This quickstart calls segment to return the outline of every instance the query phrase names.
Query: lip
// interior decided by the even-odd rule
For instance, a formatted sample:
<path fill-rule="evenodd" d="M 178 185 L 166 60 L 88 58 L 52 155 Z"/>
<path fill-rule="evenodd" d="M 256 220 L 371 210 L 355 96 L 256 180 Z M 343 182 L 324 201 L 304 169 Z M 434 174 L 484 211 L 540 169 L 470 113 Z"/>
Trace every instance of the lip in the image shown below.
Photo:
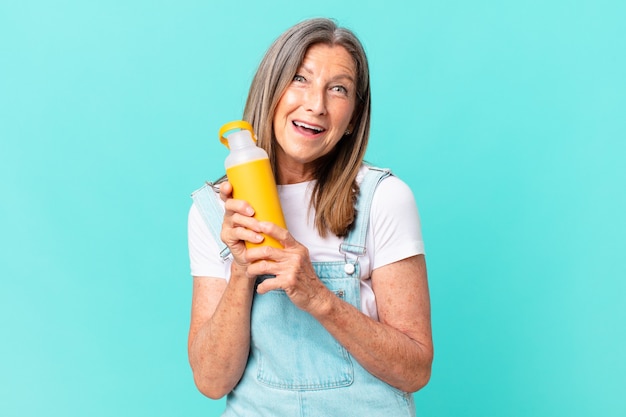
<path fill-rule="evenodd" d="M 292 128 L 300 134 L 309 137 L 316 137 L 325 133 L 327 129 L 323 126 L 318 124 L 299 119 L 295 119 L 291 121 Z M 320 130 L 317 132 L 302 126 L 303 125 L 313 128 Z"/>

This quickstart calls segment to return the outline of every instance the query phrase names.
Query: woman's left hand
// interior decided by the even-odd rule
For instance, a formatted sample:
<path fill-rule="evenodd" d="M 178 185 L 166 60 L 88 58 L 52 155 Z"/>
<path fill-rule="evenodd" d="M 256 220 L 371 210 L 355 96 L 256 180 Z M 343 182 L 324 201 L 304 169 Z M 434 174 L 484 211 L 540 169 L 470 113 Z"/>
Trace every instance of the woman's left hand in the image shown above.
<path fill-rule="evenodd" d="M 295 240 L 287 230 L 268 222 L 260 223 L 262 232 L 276 239 L 282 245 L 283 249 L 267 246 L 248 249 L 247 254 L 248 261 L 252 263 L 247 268 L 247 274 L 251 276 L 268 274 L 275 275 L 275 278 L 265 279 L 256 290 L 260 295 L 276 289 L 282 289 L 296 306 L 305 311 L 318 311 L 328 305 L 329 297 L 333 295 L 320 280 L 315 273 L 307 248 Z"/>
<path fill-rule="evenodd" d="M 430 320 L 430 303 L 428 293 L 425 261 L 423 255 L 416 255 L 375 269 L 372 274 L 372 287 L 377 297 L 378 321 L 366 316 L 358 308 L 337 298 L 316 276 L 306 248 L 294 239 L 288 231 L 270 223 L 261 222 L 260 231 L 278 240 L 285 248 L 261 247 L 248 249 L 247 256 L 251 263 L 246 272 L 248 276 L 271 274 L 277 277 L 264 280 L 256 290 L 261 294 L 277 289 L 283 289 L 294 304 L 317 319 L 336 340 L 350 352 L 359 363 L 372 374 L 389 384 L 405 392 L 415 392 L 425 385 L 430 377 L 433 354 Z"/>

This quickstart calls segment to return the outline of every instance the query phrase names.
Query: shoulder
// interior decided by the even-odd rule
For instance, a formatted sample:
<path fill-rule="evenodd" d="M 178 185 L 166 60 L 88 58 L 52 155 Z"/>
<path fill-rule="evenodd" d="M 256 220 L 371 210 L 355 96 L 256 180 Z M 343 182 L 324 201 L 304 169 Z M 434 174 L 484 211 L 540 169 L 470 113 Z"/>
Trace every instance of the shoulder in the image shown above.
<path fill-rule="evenodd" d="M 387 200 L 389 202 L 397 203 L 401 201 L 414 201 L 414 196 L 410 187 L 401 179 L 394 175 L 390 175 L 380 182 L 376 190 L 375 196 L 375 200 L 383 201 Z"/>
<path fill-rule="evenodd" d="M 382 179 L 377 186 L 374 195 L 374 201 L 399 203 L 398 199 L 406 201 L 414 201 L 414 196 L 412 191 L 408 184 L 394 174 L 390 169 L 384 168 L 380 168 L 366 165 L 362 165 L 357 176 L 357 183 L 360 185 L 368 172 L 371 171 L 384 171 L 390 174 Z"/>
<path fill-rule="evenodd" d="M 421 223 L 417 205 L 411 188 L 401 179 L 394 175 L 390 175 L 383 179 L 378 185 L 373 197 L 370 215 L 371 237 L 375 251 L 375 257 L 372 263 L 373 269 L 419 254 L 424 254 L 424 244 L 421 229 Z"/>
<path fill-rule="evenodd" d="M 389 176 L 380 182 L 372 198 L 372 207 L 370 217 L 376 219 L 374 223 L 383 227 L 389 227 L 389 222 L 397 223 L 400 228 L 403 221 L 414 221 L 419 222 L 419 217 L 417 205 L 411 188 L 402 180 L 395 176 Z"/>

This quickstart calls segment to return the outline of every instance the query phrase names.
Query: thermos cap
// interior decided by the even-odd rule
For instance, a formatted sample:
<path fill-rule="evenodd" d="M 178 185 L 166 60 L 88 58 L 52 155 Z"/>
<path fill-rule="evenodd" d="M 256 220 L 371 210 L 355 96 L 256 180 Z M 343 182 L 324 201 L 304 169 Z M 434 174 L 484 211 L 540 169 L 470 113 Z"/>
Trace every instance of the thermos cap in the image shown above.
<path fill-rule="evenodd" d="M 244 130 L 248 130 L 251 134 L 253 141 L 256 142 L 257 140 L 253 128 L 250 123 L 242 120 L 237 120 L 224 124 L 219 131 L 219 136 L 220 142 L 230 149 L 227 139 L 225 135 L 229 132 L 236 129 Z"/>

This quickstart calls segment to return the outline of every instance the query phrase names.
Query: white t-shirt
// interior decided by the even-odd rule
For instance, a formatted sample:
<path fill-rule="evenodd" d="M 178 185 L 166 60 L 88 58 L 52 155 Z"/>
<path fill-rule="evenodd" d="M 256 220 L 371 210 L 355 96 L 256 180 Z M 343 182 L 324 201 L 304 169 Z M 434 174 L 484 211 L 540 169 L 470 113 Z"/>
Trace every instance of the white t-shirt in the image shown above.
<path fill-rule="evenodd" d="M 369 228 L 366 240 L 366 254 L 359 257 L 361 286 L 361 310 L 374 319 L 378 318 L 375 297 L 371 287 L 371 272 L 380 267 L 416 255 L 425 253 L 418 210 L 411 190 L 404 182 L 392 175 L 383 180 L 378 186 L 374 194 L 370 215 Z M 342 239 L 330 233 L 324 238 L 318 235 L 314 222 L 314 210 L 308 208 L 314 181 L 277 186 L 288 230 L 297 241 L 307 247 L 312 262 L 345 260 L 345 255 L 338 251 Z M 192 205 L 189 213 L 188 226 L 188 237 L 191 273 L 195 277 L 209 277 L 229 279 L 230 275 L 231 258 L 221 261 L 218 247 L 196 206 Z M 367 169 L 363 167 L 357 177 L 357 182 L 361 181 Z M 347 254 L 348 259 L 354 262 L 354 255 Z"/>

